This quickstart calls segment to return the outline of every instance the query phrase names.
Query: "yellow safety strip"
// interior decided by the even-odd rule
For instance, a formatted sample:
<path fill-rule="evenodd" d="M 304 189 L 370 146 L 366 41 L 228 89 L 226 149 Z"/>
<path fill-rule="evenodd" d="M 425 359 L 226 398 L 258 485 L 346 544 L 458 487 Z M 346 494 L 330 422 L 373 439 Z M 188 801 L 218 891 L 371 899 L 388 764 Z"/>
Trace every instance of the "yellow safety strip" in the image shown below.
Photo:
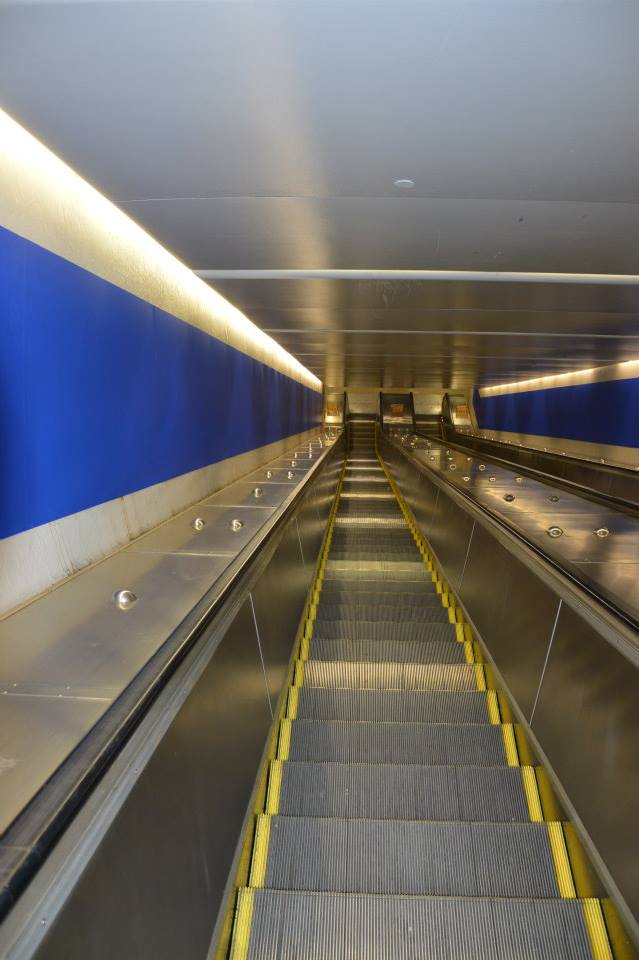
<path fill-rule="evenodd" d="M 596 899 L 588 898 L 582 901 L 582 907 L 593 956 L 593 960 L 614 960 L 600 901 Z"/>
<path fill-rule="evenodd" d="M 475 675 L 476 683 L 478 691 L 484 691 L 487 689 L 484 668 L 482 664 L 475 664 Z"/>
<path fill-rule="evenodd" d="M 526 765 L 521 767 L 521 774 L 527 803 L 531 822 L 543 822 L 543 814 L 542 807 L 537 785 L 534 768 L 530 766 Z"/>
<path fill-rule="evenodd" d="M 501 690 L 497 690 L 497 695 L 501 717 L 504 723 L 505 722 L 511 723 L 513 720 L 509 702 L 507 697 Z M 555 818 L 546 818 L 550 820 Z"/>
<path fill-rule="evenodd" d="M 464 649 L 465 659 L 466 663 L 471 664 L 475 662 L 473 644 L 466 641 L 464 643 Z"/>
<path fill-rule="evenodd" d="M 487 690 L 486 695 L 488 715 L 491 724 L 497 725 L 501 723 L 501 719 L 497 694 L 495 690 Z"/>
<path fill-rule="evenodd" d="M 461 643 L 464 643 L 466 640 L 464 629 L 465 625 L 463 624 L 456 624 L 455 627 L 456 636 L 456 640 Z"/>
<path fill-rule="evenodd" d="M 298 686 L 302 686 L 304 682 L 304 663 L 302 660 L 298 660 L 295 665 L 294 684 Z"/>
<path fill-rule="evenodd" d="M 576 893 L 562 826 L 560 822 L 555 821 L 546 823 L 552 856 L 560 896 L 565 899 L 572 899 L 576 898 Z"/>
<path fill-rule="evenodd" d="M 286 716 L 291 720 L 297 718 L 299 695 L 299 687 L 292 685 L 289 689 L 288 695 L 287 710 Z"/>
<path fill-rule="evenodd" d="M 277 815 L 279 811 L 280 796 L 283 770 L 283 764 L 281 760 L 276 759 L 271 761 L 269 769 L 268 789 L 265 808 L 268 815 Z"/>
<path fill-rule="evenodd" d="M 301 639 L 299 656 L 301 660 L 309 660 L 310 644 L 310 637 L 304 634 Z"/>
<path fill-rule="evenodd" d="M 233 930 L 232 945 L 230 960 L 244 960 L 248 957 L 252 923 L 254 899 L 254 890 L 250 888 L 241 888 L 238 893 Z"/>
<path fill-rule="evenodd" d="M 521 763 L 524 765 L 535 766 L 535 758 L 530 746 L 523 727 L 518 723 L 514 723 L 513 727 Z"/>
<path fill-rule="evenodd" d="M 278 743 L 277 758 L 281 760 L 287 760 L 289 756 L 292 730 L 292 721 L 287 718 L 283 718 L 280 723 L 280 729 Z"/>
<path fill-rule="evenodd" d="M 590 865 L 575 826 L 570 822 L 563 822 L 563 828 L 566 845 L 577 896 L 584 899 L 597 898 L 599 891 Z"/>
<path fill-rule="evenodd" d="M 546 770 L 540 766 L 535 767 L 536 777 L 545 819 L 549 821 L 562 820 L 563 813 L 556 797 Z"/>
<path fill-rule="evenodd" d="M 504 723 L 502 726 L 502 734 L 506 759 L 508 766 L 519 766 L 519 759 L 512 723 Z"/>
<path fill-rule="evenodd" d="M 251 887 L 258 888 L 262 888 L 265 884 L 270 834 L 271 819 L 269 816 L 260 814 L 257 818 L 252 861 L 249 882 Z"/>

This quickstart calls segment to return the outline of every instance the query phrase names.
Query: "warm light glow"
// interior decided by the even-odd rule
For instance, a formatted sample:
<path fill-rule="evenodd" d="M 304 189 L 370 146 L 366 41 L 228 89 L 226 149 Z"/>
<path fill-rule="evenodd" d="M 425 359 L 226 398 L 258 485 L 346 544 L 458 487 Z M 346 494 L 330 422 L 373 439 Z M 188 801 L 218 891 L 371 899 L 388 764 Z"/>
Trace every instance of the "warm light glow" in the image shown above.
<path fill-rule="evenodd" d="M 84 180 L 51 151 L 4 112 L 0 112 L 0 224 L 149 302 L 319 392 L 322 383 L 294 357 L 162 246 L 120 209 Z"/>
<path fill-rule="evenodd" d="M 479 389 L 480 396 L 483 397 L 538 390 L 566 386 L 572 386 L 585 383 L 622 379 L 629 379 L 639 376 L 639 359 L 597 367 L 592 367 L 556 375 L 551 375 L 487 387 Z"/>

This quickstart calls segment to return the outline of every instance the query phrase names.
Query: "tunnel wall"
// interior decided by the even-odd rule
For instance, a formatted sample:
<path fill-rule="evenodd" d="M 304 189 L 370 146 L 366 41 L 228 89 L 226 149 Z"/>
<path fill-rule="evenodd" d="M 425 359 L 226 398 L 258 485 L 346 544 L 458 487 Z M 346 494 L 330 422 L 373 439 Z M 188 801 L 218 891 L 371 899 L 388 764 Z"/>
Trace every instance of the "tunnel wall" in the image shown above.
<path fill-rule="evenodd" d="M 0 356 L 0 402 L 2 457 L 0 480 L 0 616 L 119 547 L 170 516 L 272 458 L 313 430 L 321 420 L 321 384 L 271 339 L 0 111 L 0 185 L 0 312 L 3 340 Z"/>
<path fill-rule="evenodd" d="M 479 434 L 489 434 L 497 440 L 520 442 L 527 446 L 540 447 L 578 457 L 582 456 L 633 467 L 639 464 L 639 423 L 635 413 L 639 400 L 639 381 L 636 364 L 621 364 L 584 371 L 580 374 L 554 378 L 549 387 L 540 387 L 533 382 L 529 385 L 513 385 L 511 390 L 504 388 L 497 393 L 486 390 L 475 391 L 473 399 Z"/>

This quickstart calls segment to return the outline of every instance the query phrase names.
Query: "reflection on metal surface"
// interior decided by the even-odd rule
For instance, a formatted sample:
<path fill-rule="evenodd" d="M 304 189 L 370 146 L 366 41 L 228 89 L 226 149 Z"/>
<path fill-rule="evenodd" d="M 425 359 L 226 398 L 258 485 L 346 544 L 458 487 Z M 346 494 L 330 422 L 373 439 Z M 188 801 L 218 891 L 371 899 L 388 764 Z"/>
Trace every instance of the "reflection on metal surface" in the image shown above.
<path fill-rule="evenodd" d="M 563 529 L 557 526 L 552 526 L 547 529 L 547 533 L 551 538 L 555 539 L 561 537 L 564 533 Z"/>
<path fill-rule="evenodd" d="M 113 602 L 122 610 L 129 610 L 137 601 L 137 595 L 130 590 L 126 589 L 120 589 L 113 594 Z"/>
<path fill-rule="evenodd" d="M 193 529 L 197 532 L 201 532 L 204 528 L 207 522 L 203 518 L 199 516 L 193 519 L 192 524 Z"/>

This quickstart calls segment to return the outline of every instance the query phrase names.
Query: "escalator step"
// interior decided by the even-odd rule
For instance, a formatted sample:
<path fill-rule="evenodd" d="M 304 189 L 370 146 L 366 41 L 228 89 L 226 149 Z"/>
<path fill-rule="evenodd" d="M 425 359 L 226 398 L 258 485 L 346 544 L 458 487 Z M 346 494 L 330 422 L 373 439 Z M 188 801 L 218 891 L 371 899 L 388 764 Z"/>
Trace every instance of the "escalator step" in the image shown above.
<path fill-rule="evenodd" d="M 316 621 L 368 622 L 378 622 L 411 623 L 449 621 L 448 611 L 438 601 L 409 606 L 386 605 L 378 604 L 372 608 L 368 605 L 319 603 L 317 611 Z"/>
<path fill-rule="evenodd" d="M 296 715 L 298 719 L 349 721 L 383 721 L 392 723 L 467 724 L 489 724 L 489 719 L 486 692 L 403 691 L 355 690 L 303 687 L 294 687 L 296 702 Z"/>
<path fill-rule="evenodd" d="M 314 622 L 313 637 L 329 639 L 366 639 L 410 641 L 426 641 L 436 639 L 444 639 L 447 635 L 452 639 L 456 637 L 454 625 L 450 624 L 447 615 L 427 622 L 414 622 L 398 623 L 391 621 L 365 621 L 323 620 Z M 446 614 L 442 607 L 442 613 Z"/>
<path fill-rule="evenodd" d="M 378 561 L 374 560 L 362 561 L 332 561 L 329 556 L 325 570 L 325 577 L 331 579 L 338 574 L 346 574 L 357 579 L 359 574 L 367 574 L 361 579 L 427 579 L 432 582 L 432 578 L 425 565 L 419 561 Z"/>
<path fill-rule="evenodd" d="M 501 727 L 493 724 L 472 724 L 318 721 L 297 719 L 291 722 L 289 753 L 280 759 L 312 761 L 331 761 L 353 763 L 387 763 L 429 765 L 464 764 L 493 766 L 507 764 Z"/>
<path fill-rule="evenodd" d="M 432 690 L 459 691 L 464 690 L 471 691 L 477 689 L 475 664 L 456 663 L 339 662 L 333 661 L 310 660 L 298 665 L 303 668 L 304 686 L 359 689 Z"/>
<path fill-rule="evenodd" d="M 314 638 L 310 644 L 309 660 L 382 663 L 389 662 L 447 664 L 466 662 L 464 645 L 453 640 L 435 641 L 390 641 Z"/>
<path fill-rule="evenodd" d="M 412 590 L 410 583 L 402 582 L 401 585 L 390 582 L 380 583 L 377 590 L 373 589 L 376 584 L 363 581 L 355 581 L 344 587 L 333 581 L 328 581 L 324 584 L 321 594 L 321 602 L 338 603 L 350 600 L 358 604 L 380 603 L 391 605 L 413 604 L 427 598 L 431 602 L 441 602 L 433 583 L 417 583 Z"/>
<path fill-rule="evenodd" d="M 547 827 L 545 823 L 497 823 L 375 820 L 273 816 L 269 820 L 269 839 L 264 886 L 279 889 L 420 895 L 500 897 L 559 897 Z"/>
<path fill-rule="evenodd" d="M 239 914 L 251 917 L 246 952 L 232 956 L 232 960 L 300 960 L 439 960 L 592 960 L 582 903 L 575 900 L 487 899 L 404 897 L 246 889 L 239 892 Z"/>
<path fill-rule="evenodd" d="M 502 767 L 382 765 L 283 762 L 277 814 L 287 816 L 452 821 L 528 822 L 530 818 L 520 768 Z"/>

